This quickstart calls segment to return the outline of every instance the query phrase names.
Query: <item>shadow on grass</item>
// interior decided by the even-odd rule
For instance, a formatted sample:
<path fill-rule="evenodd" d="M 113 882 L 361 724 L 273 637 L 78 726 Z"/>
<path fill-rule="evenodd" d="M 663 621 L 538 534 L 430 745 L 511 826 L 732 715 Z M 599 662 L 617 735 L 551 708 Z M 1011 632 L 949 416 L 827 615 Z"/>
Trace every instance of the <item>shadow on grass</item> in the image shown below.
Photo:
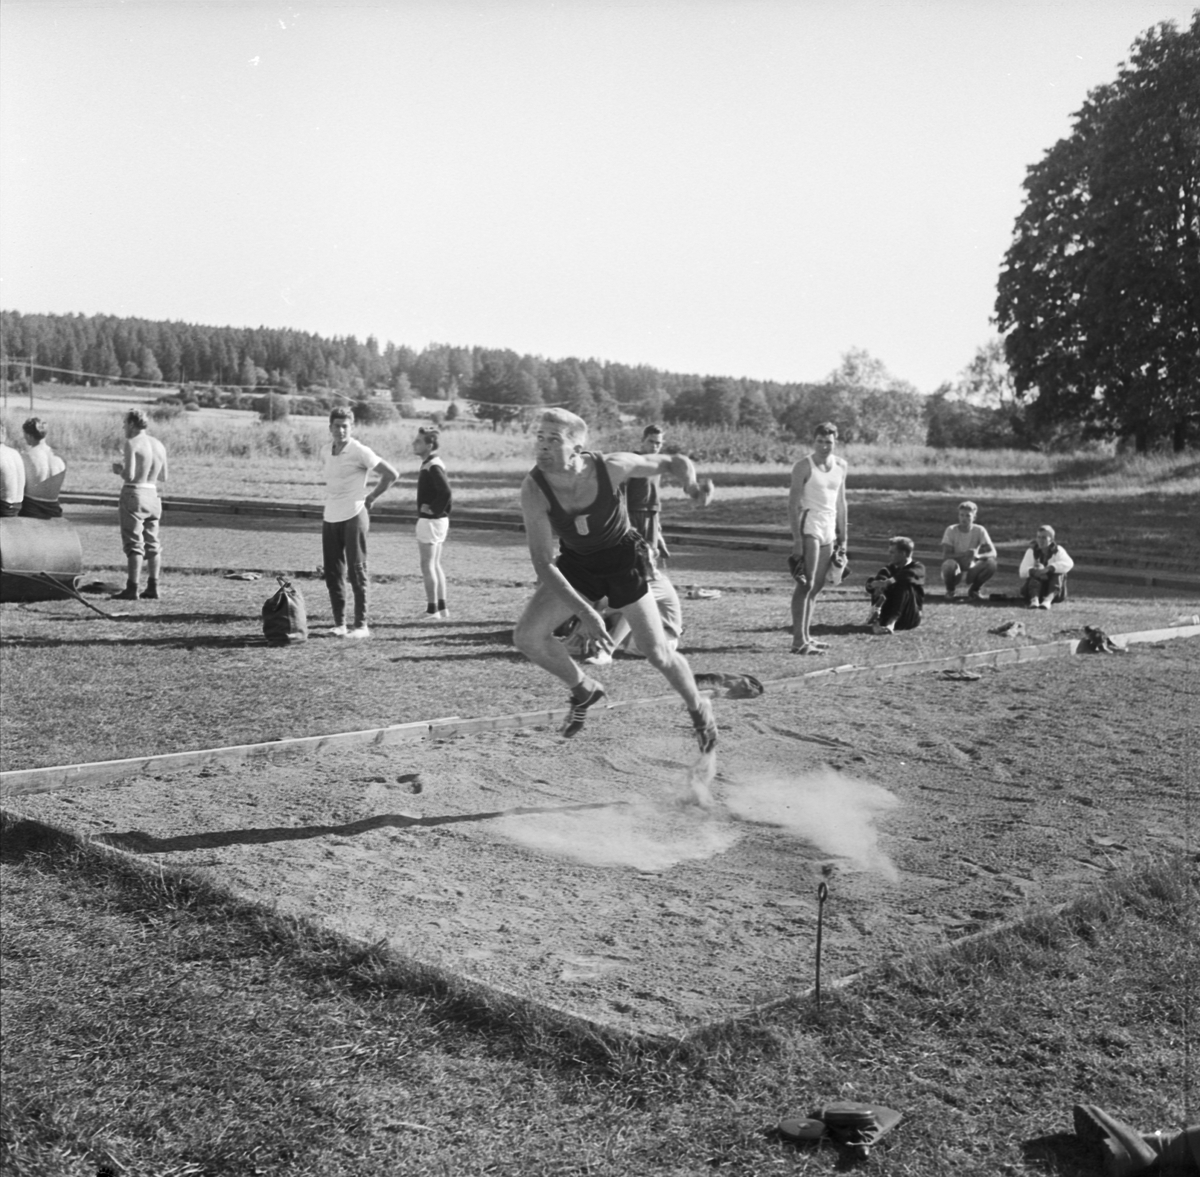
<path fill-rule="evenodd" d="M 1027 1162 L 1038 1170 L 1059 1177 L 1094 1177 L 1099 1171 L 1097 1154 L 1092 1146 L 1072 1133 L 1055 1133 L 1025 1141 L 1022 1145 L 1022 1152 Z"/>
<path fill-rule="evenodd" d="M 16 864 L 33 855 L 44 854 L 63 850 L 71 844 L 71 839 L 60 833 L 39 823 L 23 820 L 5 821 L 0 829 L 0 864 Z"/>
<path fill-rule="evenodd" d="M 166 853 L 219 848 L 234 845 L 251 845 L 306 840 L 328 836 L 353 836 L 387 828 L 434 827 L 453 824 L 491 820 L 508 816 L 567 812 L 625 807 L 628 802 L 618 801 L 535 807 L 516 807 L 502 810 L 426 817 L 412 817 L 400 814 L 384 814 L 337 825 L 290 827 L 273 827 L 207 832 L 160 839 L 139 830 L 100 834 L 95 841 L 137 854 Z"/>
<path fill-rule="evenodd" d="M 130 638 L 106 638 L 78 640 L 49 638 L 5 638 L 4 645 L 12 648 L 43 649 L 98 647 L 108 648 L 131 646 L 192 650 L 198 648 L 238 649 L 245 648 L 285 648 L 271 646 L 262 635 L 202 635 L 194 637 Z"/>

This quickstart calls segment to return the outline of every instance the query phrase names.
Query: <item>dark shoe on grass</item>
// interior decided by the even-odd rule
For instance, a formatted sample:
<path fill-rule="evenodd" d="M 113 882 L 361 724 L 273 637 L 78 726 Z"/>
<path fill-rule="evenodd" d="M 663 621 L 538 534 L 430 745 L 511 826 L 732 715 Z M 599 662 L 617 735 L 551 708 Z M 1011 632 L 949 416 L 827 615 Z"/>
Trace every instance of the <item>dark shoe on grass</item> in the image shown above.
<path fill-rule="evenodd" d="M 141 600 L 160 600 L 160 595 L 157 586 L 149 586 L 139 594 Z"/>
<path fill-rule="evenodd" d="M 135 601 L 139 599 L 139 595 L 138 590 L 134 587 L 127 587 L 122 591 L 112 595 L 110 599 L 114 600 Z"/>

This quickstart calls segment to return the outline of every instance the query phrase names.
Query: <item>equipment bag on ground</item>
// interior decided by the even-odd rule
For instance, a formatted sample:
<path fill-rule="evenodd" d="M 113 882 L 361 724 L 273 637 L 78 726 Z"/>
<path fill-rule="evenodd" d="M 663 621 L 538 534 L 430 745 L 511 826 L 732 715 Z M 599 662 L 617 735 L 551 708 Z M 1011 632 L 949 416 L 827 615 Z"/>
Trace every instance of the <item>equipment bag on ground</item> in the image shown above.
<path fill-rule="evenodd" d="M 307 640 L 308 630 L 305 604 L 300 590 L 284 577 L 278 576 L 280 587 L 262 606 L 263 630 L 268 644 L 281 645 Z"/>

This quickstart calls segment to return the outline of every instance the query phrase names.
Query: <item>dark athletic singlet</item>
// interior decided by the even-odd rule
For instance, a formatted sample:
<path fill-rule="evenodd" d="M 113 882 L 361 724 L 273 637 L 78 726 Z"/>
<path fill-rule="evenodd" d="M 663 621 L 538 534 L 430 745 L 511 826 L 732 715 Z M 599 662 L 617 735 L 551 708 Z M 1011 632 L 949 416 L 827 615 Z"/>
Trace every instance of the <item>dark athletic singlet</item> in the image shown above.
<path fill-rule="evenodd" d="M 626 480 L 624 487 L 629 512 L 651 513 L 659 511 L 659 489 L 655 479 L 649 478 L 632 477 Z"/>
<path fill-rule="evenodd" d="M 598 487 L 596 498 L 589 507 L 582 511 L 572 513 L 563 508 L 540 469 L 534 466 L 530 475 L 548 500 L 550 522 L 562 548 L 580 555 L 587 555 L 615 547 L 630 531 L 631 526 L 624 496 L 614 490 L 603 455 L 586 451 L 585 455 L 592 458 L 596 472 Z M 582 531 L 578 520 L 585 520 Z"/>

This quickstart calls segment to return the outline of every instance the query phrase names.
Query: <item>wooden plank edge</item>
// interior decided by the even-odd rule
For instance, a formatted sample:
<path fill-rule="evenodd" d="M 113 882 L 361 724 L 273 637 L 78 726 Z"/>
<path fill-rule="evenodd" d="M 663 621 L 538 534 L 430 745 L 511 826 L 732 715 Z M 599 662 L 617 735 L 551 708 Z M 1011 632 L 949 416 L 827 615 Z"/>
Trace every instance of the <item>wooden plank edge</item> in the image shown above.
<path fill-rule="evenodd" d="M 0 797 L 66 790 L 112 782 L 140 773 L 165 772 L 217 763 L 242 763 L 273 760 L 277 757 L 295 754 L 315 754 L 333 748 L 380 745 L 427 738 L 433 727 L 450 720 L 433 720 L 356 731 L 162 754 L 116 760 L 0 772 Z"/>

